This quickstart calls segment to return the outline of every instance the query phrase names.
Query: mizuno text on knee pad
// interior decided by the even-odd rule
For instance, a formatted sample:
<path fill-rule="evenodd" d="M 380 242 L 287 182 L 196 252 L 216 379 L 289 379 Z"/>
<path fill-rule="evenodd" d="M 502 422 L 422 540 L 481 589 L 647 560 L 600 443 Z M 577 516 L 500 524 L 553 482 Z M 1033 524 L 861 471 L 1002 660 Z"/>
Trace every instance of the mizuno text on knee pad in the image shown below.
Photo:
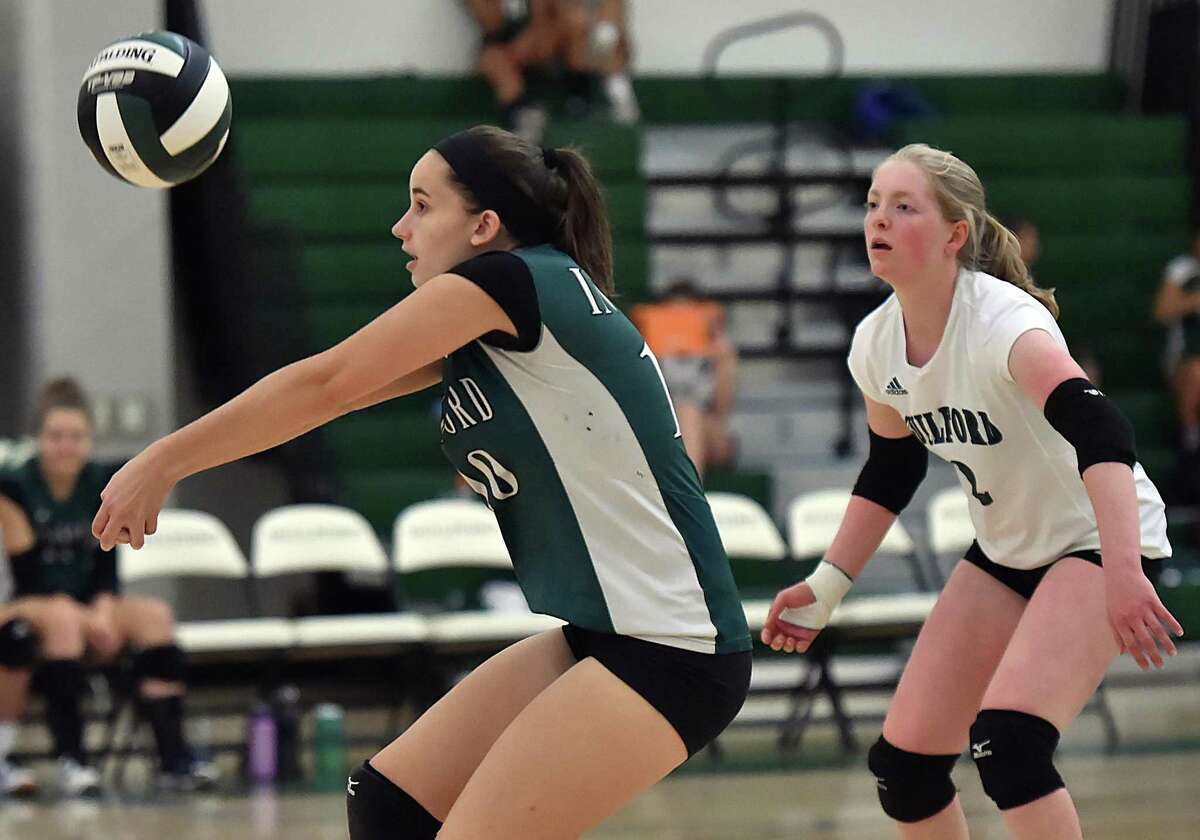
<path fill-rule="evenodd" d="M 881 736 L 870 749 L 868 755 L 868 767 L 876 779 L 880 802 L 886 814 L 899 822 L 912 823 L 934 816 L 952 802 L 957 792 L 949 775 L 959 755 L 919 754 L 900 749 L 892 745 Z"/>
<path fill-rule="evenodd" d="M 1020 711 L 986 709 L 980 712 L 970 730 L 971 751 L 985 791 L 1001 810 L 1012 809 L 1036 800 L 1065 786 L 1053 764 L 1053 756 L 1061 734 L 1048 720 Z"/>

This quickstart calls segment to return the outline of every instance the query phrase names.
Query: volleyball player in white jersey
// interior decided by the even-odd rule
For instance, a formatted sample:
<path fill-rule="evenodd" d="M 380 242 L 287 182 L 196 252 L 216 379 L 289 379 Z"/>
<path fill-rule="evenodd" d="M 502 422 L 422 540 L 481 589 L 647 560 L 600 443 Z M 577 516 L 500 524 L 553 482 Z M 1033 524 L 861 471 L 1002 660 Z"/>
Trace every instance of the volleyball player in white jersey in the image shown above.
<path fill-rule="evenodd" d="M 919 144 L 903 147 L 875 170 L 863 226 L 872 269 L 895 293 L 858 326 L 850 350 L 849 367 L 865 398 L 871 449 L 834 542 L 812 576 L 778 594 L 761 636 L 766 644 L 789 652 L 807 649 L 925 475 L 928 451 L 954 464 L 969 503 L 977 540 L 953 572 L 916 643 L 869 761 L 882 805 L 904 838 L 967 838 L 967 826 L 949 773 L 969 741 L 985 790 L 998 805 L 1013 836 L 1049 840 L 1082 837 L 1077 812 L 1051 760 L 1060 735 L 1085 705 L 1116 655 L 1129 652 L 1144 670 L 1176 651 L 1167 631 L 1183 630 L 1161 603 L 1141 564 L 1169 556 L 1162 500 L 1136 460 L 1131 427 L 1110 401 L 1085 379 L 1057 328 L 1053 293 L 1036 287 L 1020 260 L 1017 239 L 985 210 L 983 187 L 973 169 L 950 154 Z"/>

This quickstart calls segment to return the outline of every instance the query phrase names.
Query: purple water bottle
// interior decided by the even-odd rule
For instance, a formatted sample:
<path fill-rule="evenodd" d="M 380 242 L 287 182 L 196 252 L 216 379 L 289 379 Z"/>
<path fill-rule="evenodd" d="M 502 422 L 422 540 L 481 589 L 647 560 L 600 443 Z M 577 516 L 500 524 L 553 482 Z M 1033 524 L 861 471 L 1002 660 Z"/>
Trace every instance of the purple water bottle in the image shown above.
<path fill-rule="evenodd" d="M 269 706 L 263 702 L 254 706 L 249 716 L 247 737 L 248 773 L 251 782 L 257 784 L 269 784 L 275 781 L 277 770 L 277 738 L 276 725 Z"/>

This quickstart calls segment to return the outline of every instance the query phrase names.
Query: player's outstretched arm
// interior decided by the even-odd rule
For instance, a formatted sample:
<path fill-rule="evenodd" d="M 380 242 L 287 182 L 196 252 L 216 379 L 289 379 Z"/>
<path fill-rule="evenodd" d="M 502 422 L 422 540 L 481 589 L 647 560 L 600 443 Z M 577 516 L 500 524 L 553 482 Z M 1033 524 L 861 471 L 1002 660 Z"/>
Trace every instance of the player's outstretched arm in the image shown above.
<path fill-rule="evenodd" d="M 838 530 L 821 563 L 806 580 L 784 589 L 776 596 L 761 634 L 762 642 L 776 650 L 804 652 L 828 621 L 833 611 L 876 551 L 901 510 L 911 499 L 927 468 L 927 453 L 893 408 L 864 397 L 871 442 L 871 449 Z"/>
<path fill-rule="evenodd" d="M 299 361 L 270 374 L 227 403 L 151 445 L 119 470 L 102 493 L 102 504 L 93 523 L 93 532 L 106 550 L 121 541 L 140 549 L 145 534 L 154 532 L 159 511 L 171 487 L 184 477 L 282 444 L 389 392 L 429 384 L 429 368 L 447 355 L 494 329 L 516 334 L 510 319 L 488 294 L 461 276 L 446 274 L 432 278 L 395 306 L 331 349 Z"/>
<path fill-rule="evenodd" d="M 1114 638 L 1123 653 L 1129 653 L 1143 670 L 1164 665 L 1159 649 L 1171 656 L 1176 650 L 1167 630 L 1182 636 L 1182 626 L 1165 607 L 1141 569 L 1141 537 L 1137 498 L 1132 472 L 1136 459 L 1132 427 L 1112 402 L 1088 380 L 1066 349 L 1044 330 L 1033 329 L 1018 337 L 1009 354 L 1009 370 L 1018 386 L 1042 410 L 1052 426 L 1076 448 L 1081 476 L 1096 516 L 1105 576 L 1108 614 Z"/>

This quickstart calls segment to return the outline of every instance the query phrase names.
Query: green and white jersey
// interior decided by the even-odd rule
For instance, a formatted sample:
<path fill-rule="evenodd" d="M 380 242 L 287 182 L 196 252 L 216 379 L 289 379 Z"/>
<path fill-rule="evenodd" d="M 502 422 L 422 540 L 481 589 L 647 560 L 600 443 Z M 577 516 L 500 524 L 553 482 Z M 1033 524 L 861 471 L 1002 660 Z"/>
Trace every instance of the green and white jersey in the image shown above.
<path fill-rule="evenodd" d="M 488 288 L 509 290 L 494 296 L 503 308 L 513 289 L 534 289 L 537 318 L 525 350 L 505 349 L 487 335 L 451 354 L 443 364 L 442 445 L 453 465 L 494 510 L 530 608 L 588 629 L 617 633 L 689 650 L 718 654 L 751 649 L 750 636 L 730 568 L 694 466 L 686 454 L 658 363 L 637 330 L 570 257 L 548 245 L 483 255 L 452 270 Z"/>

